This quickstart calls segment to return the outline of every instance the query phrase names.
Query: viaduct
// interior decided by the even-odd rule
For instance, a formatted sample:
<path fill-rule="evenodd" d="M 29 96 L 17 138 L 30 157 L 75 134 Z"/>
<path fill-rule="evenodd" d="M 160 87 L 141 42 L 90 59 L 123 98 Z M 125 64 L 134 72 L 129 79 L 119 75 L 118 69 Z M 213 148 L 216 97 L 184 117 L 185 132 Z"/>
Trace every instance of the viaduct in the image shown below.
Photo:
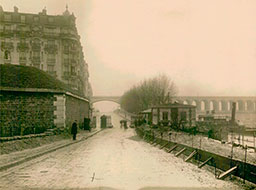
<path fill-rule="evenodd" d="M 197 106 L 197 113 L 203 113 L 207 111 L 214 110 L 215 112 L 216 113 L 227 114 L 231 112 L 232 102 L 236 102 L 237 104 L 236 108 L 238 113 L 256 113 L 256 96 L 178 96 L 173 98 L 173 100 L 177 101 L 180 103 L 186 104 L 193 105 Z M 120 96 L 95 96 L 91 98 L 91 103 L 93 103 L 101 101 L 111 101 L 120 104 Z"/>

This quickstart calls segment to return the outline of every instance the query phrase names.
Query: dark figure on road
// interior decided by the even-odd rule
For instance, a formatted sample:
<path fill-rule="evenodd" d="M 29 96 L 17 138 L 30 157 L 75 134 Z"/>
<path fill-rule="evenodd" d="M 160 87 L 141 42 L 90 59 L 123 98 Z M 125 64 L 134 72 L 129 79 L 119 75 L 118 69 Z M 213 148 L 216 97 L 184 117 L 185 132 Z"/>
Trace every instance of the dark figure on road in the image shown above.
<path fill-rule="evenodd" d="M 76 120 L 75 121 L 72 125 L 71 134 L 73 134 L 73 140 L 76 140 L 77 129 L 77 125 Z"/>

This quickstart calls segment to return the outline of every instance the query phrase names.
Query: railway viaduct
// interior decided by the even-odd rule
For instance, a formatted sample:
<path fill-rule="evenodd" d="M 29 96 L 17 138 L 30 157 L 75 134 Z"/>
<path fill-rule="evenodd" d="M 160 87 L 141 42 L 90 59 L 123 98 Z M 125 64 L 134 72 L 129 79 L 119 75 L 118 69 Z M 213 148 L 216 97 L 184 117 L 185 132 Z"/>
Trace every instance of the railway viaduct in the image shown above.
<path fill-rule="evenodd" d="M 197 106 L 197 113 L 206 113 L 204 112 L 209 111 L 214 110 L 216 114 L 217 113 L 223 114 L 227 114 L 231 112 L 232 102 L 236 102 L 236 108 L 238 113 L 256 113 L 256 96 L 178 96 L 173 98 L 173 100 L 177 101 L 180 103 L 186 104 L 193 105 Z M 91 103 L 93 103 L 101 101 L 111 101 L 120 104 L 120 96 L 95 96 L 91 98 Z"/>

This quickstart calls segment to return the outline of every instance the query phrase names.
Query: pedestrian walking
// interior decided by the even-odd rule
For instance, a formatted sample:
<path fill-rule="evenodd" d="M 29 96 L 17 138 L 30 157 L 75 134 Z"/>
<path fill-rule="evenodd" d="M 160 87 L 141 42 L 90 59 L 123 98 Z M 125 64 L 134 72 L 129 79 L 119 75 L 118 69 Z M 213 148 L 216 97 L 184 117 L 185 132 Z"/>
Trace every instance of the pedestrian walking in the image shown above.
<path fill-rule="evenodd" d="M 71 133 L 73 136 L 73 140 L 76 140 L 77 128 L 77 120 L 75 120 L 72 125 Z"/>

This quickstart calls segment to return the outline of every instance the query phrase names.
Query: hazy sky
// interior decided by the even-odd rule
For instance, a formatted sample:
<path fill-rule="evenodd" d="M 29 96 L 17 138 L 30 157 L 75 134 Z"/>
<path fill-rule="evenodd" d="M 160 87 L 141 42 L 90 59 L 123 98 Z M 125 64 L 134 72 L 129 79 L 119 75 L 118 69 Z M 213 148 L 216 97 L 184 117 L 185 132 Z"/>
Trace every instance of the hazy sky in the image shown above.
<path fill-rule="evenodd" d="M 121 95 L 133 85 L 146 78 L 165 73 L 172 78 L 178 87 L 180 95 L 256 95 L 256 0 L 250 0 L 53 0 L 0 0 L 0 4 L 4 10 L 13 11 L 13 5 L 17 6 L 20 12 L 27 12 L 38 13 L 46 6 L 47 14 L 62 14 L 67 3 L 70 11 L 74 13 L 77 18 L 77 26 L 81 39 L 86 59 L 89 65 L 90 78 L 94 95 Z"/>

